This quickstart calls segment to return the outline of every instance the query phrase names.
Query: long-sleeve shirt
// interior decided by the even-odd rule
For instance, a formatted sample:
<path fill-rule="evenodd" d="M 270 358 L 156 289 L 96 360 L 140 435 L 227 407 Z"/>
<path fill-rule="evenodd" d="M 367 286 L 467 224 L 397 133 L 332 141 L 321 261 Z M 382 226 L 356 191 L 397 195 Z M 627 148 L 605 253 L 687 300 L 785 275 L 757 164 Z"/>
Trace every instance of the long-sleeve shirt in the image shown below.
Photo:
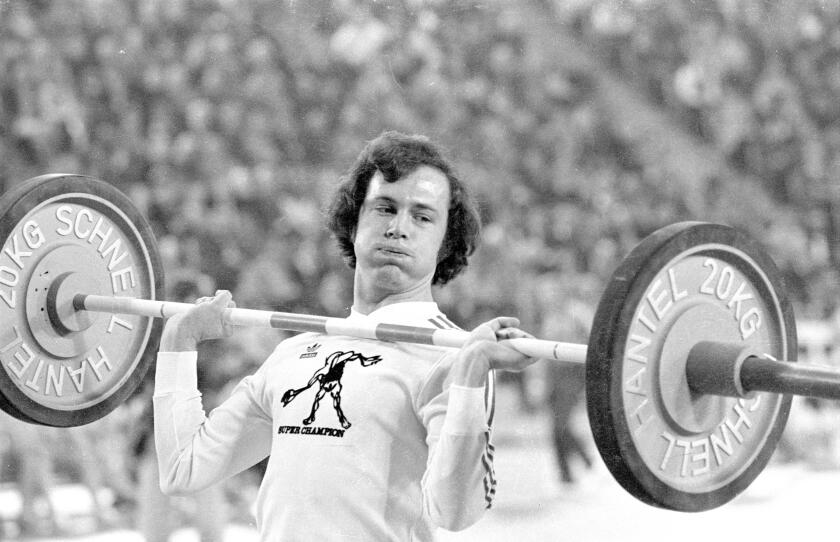
<path fill-rule="evenodd" d="M 270 456 L 256 502 L 257 525 L 263 541 L 295 540 L 432 541 L 435 527 L 457 530 L 473 524 L 491 504 L 495 489 L 490 431 L 493 399 L 492 388 L 468 388 L 450 385 L 450 369 L 457 352 L 447 348 L 306 333 L 284 340 L 254 374 L 240 381 L 229 398 L 205 417 L 196 383 L 196 353 L 159 353 L 154 401 L 156 447 L 159 459 L 161 487 L 168 493 L 183 493 L 201 489 L 239 472 Z M 350 318 L 428 327 L 454 327 L 433 303 L 413 302 L 388 305 L 366 316 L 354 312 Z"/>

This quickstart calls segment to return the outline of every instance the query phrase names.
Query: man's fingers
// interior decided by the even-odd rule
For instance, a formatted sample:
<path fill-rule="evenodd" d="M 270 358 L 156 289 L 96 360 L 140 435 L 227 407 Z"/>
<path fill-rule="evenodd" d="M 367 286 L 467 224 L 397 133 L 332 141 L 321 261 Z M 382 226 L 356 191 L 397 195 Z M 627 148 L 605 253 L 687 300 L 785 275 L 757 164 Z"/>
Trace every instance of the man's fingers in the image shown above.
<path fill-rule="evenodd" d="M 520 320 L 514 317 L 498 317 L 492 321 L 494 325 L 490 327 L 494 329 L 494 332 L 497 340 L 503 340 L 513 338 L 523 338 L 531 336 L 520 329 L 519 330 Z"/>
<path fill-rule="evenodd" d="M 497 337 L 502 340 L 517 338 L 534 338 L 533 335 L 515 327 L 510 327 L 501 329 L 496 333 Z"/>
<path fill-rule="evenodd" d="M 473 330 L 472 336 L 472 340 L 481 340 L 498 342 L 504 340 L 514 338 L 530 338 L 531 336 L 517 327 L 520 325 L 520 319 L 513 317 L 503 317 L 505 316 L 492 319 L 481 324 Z"/>
<path fill-rule="evenodd" d="M 474 330 L 486 336 L 488 340 L 491 334 L 496 337 L 499 337 L 500 330 L 506 329 L 512 327 L 518 327 L 520 322 L 518 318 L 512 317 L 498 317 L 481 324 Z"/>
<path fill-rule="evenodd" d="M 232 299 L 232 294 L 226 290 L 217 290 L 213 297 L 205 296 L 198 298 L 195 303 L 198 305 L 206 303 L 211 303 L 224 308 L 231 308 L 235 307 L 235 303 Z"/>
<path fill-rule="evenodd" d="M 222 310 L 235 307 L 235 303 L 233 301 L 231 292 L 227 290 L 217 290 L 213 299 L 212 302 L 218 309 Z M 220 313 L 220 317 L 222 320 L 222 334 L 226 337 L 231 335 L 233 331 L 233 327 L 229 323 L 225 322 L 222 313 Z"/>
<path fill-rule="evenodd" d="M 487 326 L 495 332 L 497 332 L 502 329 L 512 327 L 518 327 L 520 323 L 519 319 L 514 317 L 498 317 L 482 324 Z"/>
<path fill-rule="evenodd" d="M 213 299 L 212 302 L 223 307 L 227 307 L 232 299 L 232 294 L 227 290 L 217 290 Z"/>

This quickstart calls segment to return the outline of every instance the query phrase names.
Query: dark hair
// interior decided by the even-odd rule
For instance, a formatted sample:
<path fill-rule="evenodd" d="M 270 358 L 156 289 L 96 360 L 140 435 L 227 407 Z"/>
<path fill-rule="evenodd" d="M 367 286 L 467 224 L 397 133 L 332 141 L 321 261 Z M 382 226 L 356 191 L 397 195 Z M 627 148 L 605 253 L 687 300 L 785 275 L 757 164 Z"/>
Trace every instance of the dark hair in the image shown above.
<path fill-rule="evenodd" d="M 381 172 L 386 182 L 394 182 L 424 165 L 439 169 L 448 179 L 450 190 L 450 201 L 446 233 L 441 248 L 440 258 L 431 284 L 443 285 L 458 275 L 468 263 L 468 257 L 474 252 L 480 230 L 480 220 L 476 206 L 466 189 L 438 148 L 425 136 L 407 135 L 392 131 L 386 131 L 368 143 L 358 156 L 354 164 L 339 186 L 328 211 L 328 227 L 333 234 L 348 265 L 355 269 L 356 262 L 353 241 L 360 210 L 365 199 L 370 181 L 376 171 Z"/>

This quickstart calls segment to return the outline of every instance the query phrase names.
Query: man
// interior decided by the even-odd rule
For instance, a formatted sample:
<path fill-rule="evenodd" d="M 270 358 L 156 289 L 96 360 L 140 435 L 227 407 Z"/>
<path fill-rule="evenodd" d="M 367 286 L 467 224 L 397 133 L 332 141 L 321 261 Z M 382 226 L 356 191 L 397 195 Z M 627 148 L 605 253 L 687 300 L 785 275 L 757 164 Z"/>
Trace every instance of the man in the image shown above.
<path fill-rule="evenodd" d="M 485 390 L 491 369 L 520 370 L 534 362 L 505 344 L 505 339 L 528 336 L 513 318 L 497 318 L 475 328 L 464 348 L 454 349 L 305 333 L 282 342 L 255 374 L 244 379 L 225 402 L 205 417 L 196 383 L 196 344 L 203 340 L 228 336 L 232 330 L 221 321 L 222 310 L 233 305 L 230 293 L 221 291 L 212 299 L 201 299 L 191 311 L 171 318 L 165 326 L 158 357 L 154 405 L 156 438 L 162 488 L 169 493 L 195 491 L 228 477 L 270 456 L 255 506 L 261 540 L 432 540 L 434 527 L 461 530 L 479 519 L 496 491 Z M 338 191 L 330 211 L 330 226 L 354 274 L 353 308 L 348 319 L 430 327 L 454 327 L 433 302 L 432 285 L 445 284 L 462 270 L 475 246 L 479 225 L 476 210 L 448 163 L 426 138 L 386 132 L 366 146 Z M 319 400 L 329 391 L 335 408 L 317 410 Z"/>

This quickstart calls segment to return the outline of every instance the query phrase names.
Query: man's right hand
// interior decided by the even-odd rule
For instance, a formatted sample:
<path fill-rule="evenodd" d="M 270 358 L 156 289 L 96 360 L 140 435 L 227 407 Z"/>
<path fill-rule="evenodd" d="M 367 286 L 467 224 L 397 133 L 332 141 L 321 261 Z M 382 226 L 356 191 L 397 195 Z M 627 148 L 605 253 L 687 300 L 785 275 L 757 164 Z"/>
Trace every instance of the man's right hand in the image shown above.
<path fill-rule="evenodd" d="M 517 318 L 507 317 L 499 317 L 482 324 L 474 329 L 470 334 L 469 338 L 460 349 L 452 372 L 454 384 L 469 387 L 483 387 L 486 383 L 487 375 L 490 370 L 520 371 L 535 363 L 537 359 L 529 357 L 504 342 L 509 339 L 520 338 L 534 338 L 530 334 L 518 328 L 520 323 Z"/>
<path fill-rule="evenodd" d="M 162 335 L 159 350 L 164 352 L 193 351 L 197 349 L 198 343 L 207 340 L 229 337 L 232 333 L 232 326 L 224 322 L 223 317 L 225 308 L 232 308 L 236 306 L 232 299 L 232 294 L 226 290 L 217 290 L 215 297 L 204 297 L 197 300 L 195 306 L 185 312 L 174 315 L 167 320 Z"/>

